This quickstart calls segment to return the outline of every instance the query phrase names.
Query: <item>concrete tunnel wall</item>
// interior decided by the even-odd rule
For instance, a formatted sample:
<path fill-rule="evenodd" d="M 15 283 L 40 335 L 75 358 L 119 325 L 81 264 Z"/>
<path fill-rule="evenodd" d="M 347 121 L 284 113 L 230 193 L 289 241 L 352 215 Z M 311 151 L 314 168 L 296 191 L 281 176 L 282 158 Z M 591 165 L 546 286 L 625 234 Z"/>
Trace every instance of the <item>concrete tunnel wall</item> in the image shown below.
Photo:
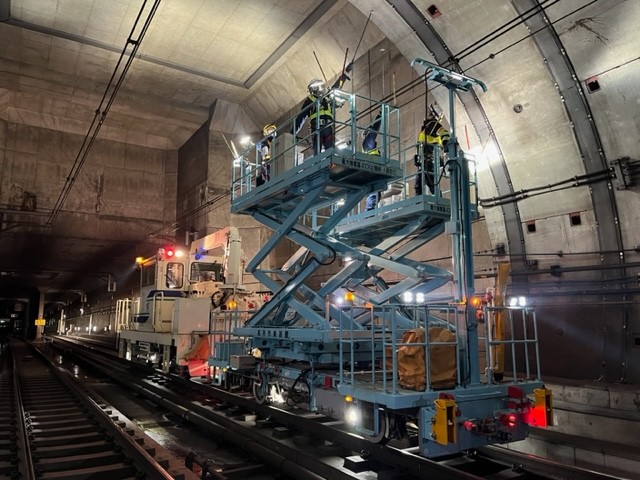
<path fill-rule="evenodd" d="M 72 229 L 76 222 L 95 222 L 95 236 L 142 235 L 154 230 L 158 231 L 200 204 L 202 186 L 205 192 L 220 193 L 230 182 L 228 175 L 231 157 L 220 135 L 225 132 L 203 124 L 198 148 L 191 152 L 188 141 L 179 151 L 154 149 L 119 142 L 98 140 L 95 145 L 65 207 L 65 211 L 56 228 Z M 596 295 L 559 295 L 549 296 L 537 307 L 543 374 L 583 379 L 604 379 L 610 381 L 640 382 L 640 322 L 637 307 L 623 305 L 625 298 L 604 300 Z M 0 120 L 0 164 L 3 173 L 0 185 L 0 203 L 23 209 L 24 191 L 34 194 L 38 205 L 45 210 L 53 205 L 82 141 L 82 136 Z M 352 84 L 357 93 L 374 98 L 390 95 L 392 71 L 397 85 L 403 85 L 417 75 L 389 41 L 383 41 L 357 61 Z M 230 224 L 240 227 L 246 257 L 250 259 L 271 232 L 245 216 L 230 216 L 227 201 L 222 201 L 201 217 L 190 220 L 195 230 L 207 233 Z M 413 89 L 400 103 L 402 107 L 403 141 L 410 143 L 415 141 L 416 129 L 424 113 L 423 86 Z M 443 236 L 415 254 L 415 258 L 426 260 L 450 256 L 450 240 Z M 474 225 L 474 252 L 491 252 L 493 247 L 483 220 Z M 570 226 L 548 227 L 539 221 L 537 235 L 558 234 L 564 227 L 569 235 L 581 236 L 588 233 L 591 218 L 582 219 L 584 232 Z M 489 255 L 476 258 L 476 272 L 486 272 L 488 278 L 478 281 L 477 292 L 492 284 L 491 271 L 495 258 Z M 531 275 L 531 284 L 548 281 L 548 275 Z M 204 169 L 194 176 L 192 169 Z M 532 234 L 526 241 L 535 242 Z M 566 215 L 557 222 L 568 221 Z M 278 263 L 286 254 L 282 252 Z"/>

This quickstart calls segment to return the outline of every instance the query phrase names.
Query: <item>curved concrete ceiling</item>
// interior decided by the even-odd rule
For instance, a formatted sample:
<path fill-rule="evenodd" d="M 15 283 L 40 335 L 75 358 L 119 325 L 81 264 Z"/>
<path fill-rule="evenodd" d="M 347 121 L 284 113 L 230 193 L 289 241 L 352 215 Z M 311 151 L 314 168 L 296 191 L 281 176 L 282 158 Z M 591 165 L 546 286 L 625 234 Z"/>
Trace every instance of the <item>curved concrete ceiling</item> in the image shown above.
<path fill-rule="evenodd" d="M 376 60 L 383 44 L 392 45 L 404 58 L 404 78 L 416 79 L 424 71 L 408 72 L 411 59 L 422 58 L 482 80 L 489 87 L 486 93 L 477 90 L 457 96 L 455 129 L 463 148 L 476 157 L 485 219 L 492 247 L 503 244 L 514 267 L 514 278 L 526 289 L 529 270 L 545 271 L 557 261 L 549 253 L 582 254 L 569 264 L 601 266 L 605 277 L 627 277 L 633 272 L 640 221 L 640 198 L 633 184 L 634 162 L 640 158 L 640 123 L 638 67 L 640 3 L 621 0 L 449 0 L 445 2 L 393 0 L 283 0 L 277 1 L 179 0 L 161 2 L 101 131 L 99 138 L 170 151 L 178 149 L 209 118 L 211 106 L 219 99 L 237 105 L 245 113 L 226 132 L 240 133 L 291 113 L 304 97 L 306 84 L 312 76 L 321 76 L 315 57 L 329 79 L 341 72 L 347 46 L 350 59 L 365 32 L 357 52 L 354 88 L 367 88 L 378 96 L 391 94 L 389 72 L 381 80 L 359 66 Z M 131 52 L 142 28 L 132 29 L 142 1 L 121 0 L 0 0 L 0 118 L 8 122 L 85 135 L 122 51 Z M 430 91 L 439 105 L 447 105 L 441 88 Z M 413 112 L 404 122 L 419 121 L 420 113 Z M 2 182 L 0 195 L 10 187 Z M 154 2 L 149 1 L 143 19 Z"/>

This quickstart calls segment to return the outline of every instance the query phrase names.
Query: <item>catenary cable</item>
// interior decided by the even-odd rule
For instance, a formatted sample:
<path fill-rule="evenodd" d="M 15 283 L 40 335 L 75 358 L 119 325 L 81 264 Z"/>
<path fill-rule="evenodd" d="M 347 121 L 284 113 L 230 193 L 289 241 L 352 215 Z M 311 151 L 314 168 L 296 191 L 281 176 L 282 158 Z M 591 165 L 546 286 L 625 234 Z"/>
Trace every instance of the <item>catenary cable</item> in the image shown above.
<path fill-rule="evenodd" d="M 73 187 L 111 107 L 144 38 L 151 22 L 157 10 L 161 0 L 155 0 L 142 26 L 136 39 L 134 35 L 148 2 L 144 0 L 135 20 L 132 28 L 99 104 L 80 148 L 61 191 L 51 212 L 45 223 L 45 234 L 49 233 Z M 114 86 L 114 80 L 125 56 L 127 59 L 121 72 Z M 131 53 L 127 54 L 127 49 L 132 45 Z"/>

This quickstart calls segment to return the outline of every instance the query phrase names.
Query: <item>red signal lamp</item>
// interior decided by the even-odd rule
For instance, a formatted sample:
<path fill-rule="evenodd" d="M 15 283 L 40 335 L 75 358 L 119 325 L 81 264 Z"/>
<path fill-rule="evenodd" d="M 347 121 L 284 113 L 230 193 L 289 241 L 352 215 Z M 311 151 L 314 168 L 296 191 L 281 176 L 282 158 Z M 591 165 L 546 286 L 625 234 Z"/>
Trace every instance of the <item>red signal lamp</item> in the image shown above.
<path fill-rule="evenodd" d="M 516 414 L 512 413 L 508 413 L 506 414 L 502 414 L 499 419 L 502 424 L 510 428 L 510 429 L 514 429 L 516 426 L 518 421 L 518 417 Z"/>
<path fill-rule="evenodd" d="M 175 250 L 172 248 L 167 248 L 165 252 L 167 258 L 173 258 L 175 254 Z"/>

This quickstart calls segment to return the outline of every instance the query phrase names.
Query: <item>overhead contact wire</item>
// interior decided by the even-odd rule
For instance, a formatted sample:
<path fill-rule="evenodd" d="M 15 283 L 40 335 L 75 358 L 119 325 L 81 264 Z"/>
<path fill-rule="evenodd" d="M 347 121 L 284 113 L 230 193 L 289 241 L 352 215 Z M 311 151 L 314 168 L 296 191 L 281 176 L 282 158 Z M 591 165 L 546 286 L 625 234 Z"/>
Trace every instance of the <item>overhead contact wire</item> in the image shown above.
<path fill-rule="evenodd" d="M 511 48 L 517 45 L 523 41 L 535 35 L 541 31 L 558 22 L 563 20 L 568 17 L 597 2 L 599 0 L 592 0 L 592 1 L 573 10 L 565 15 L 534 31 L 512 43 L 497 51 L 492 53 L 483 59 L 468 67 L 464 71 L 465 73 L 487 61 L 493 59 L 498 55 Z M 471 52 L 464 55 L 465 57 L 482 47 L 478 47 Z M 484 47 L 490 43 L 487 43 L 483 45 Z M 542 8 L 543 12 L 546 8 Z"/>
<path fill-rule="evenodd" d="M 81 170 L 109 111 L 134 59 L 151 22 L 157 10 L 161 0 L 155 0 L 137 38 L 134 38 L 134 34 L 147 4 L 147 0 L 144 0 L 136 18 L 126 43 L 121 53 L 90 125 L 62 189 L 50 214 L 45 223 L 45 234 L 49 233 L 59 214 Z M 130 45 L 134 45 L 131 52 L 117 81 L 114 86 L 114 80 Z M 112 89 L 111 94 L 108 98 L 108 93 Z"/>

